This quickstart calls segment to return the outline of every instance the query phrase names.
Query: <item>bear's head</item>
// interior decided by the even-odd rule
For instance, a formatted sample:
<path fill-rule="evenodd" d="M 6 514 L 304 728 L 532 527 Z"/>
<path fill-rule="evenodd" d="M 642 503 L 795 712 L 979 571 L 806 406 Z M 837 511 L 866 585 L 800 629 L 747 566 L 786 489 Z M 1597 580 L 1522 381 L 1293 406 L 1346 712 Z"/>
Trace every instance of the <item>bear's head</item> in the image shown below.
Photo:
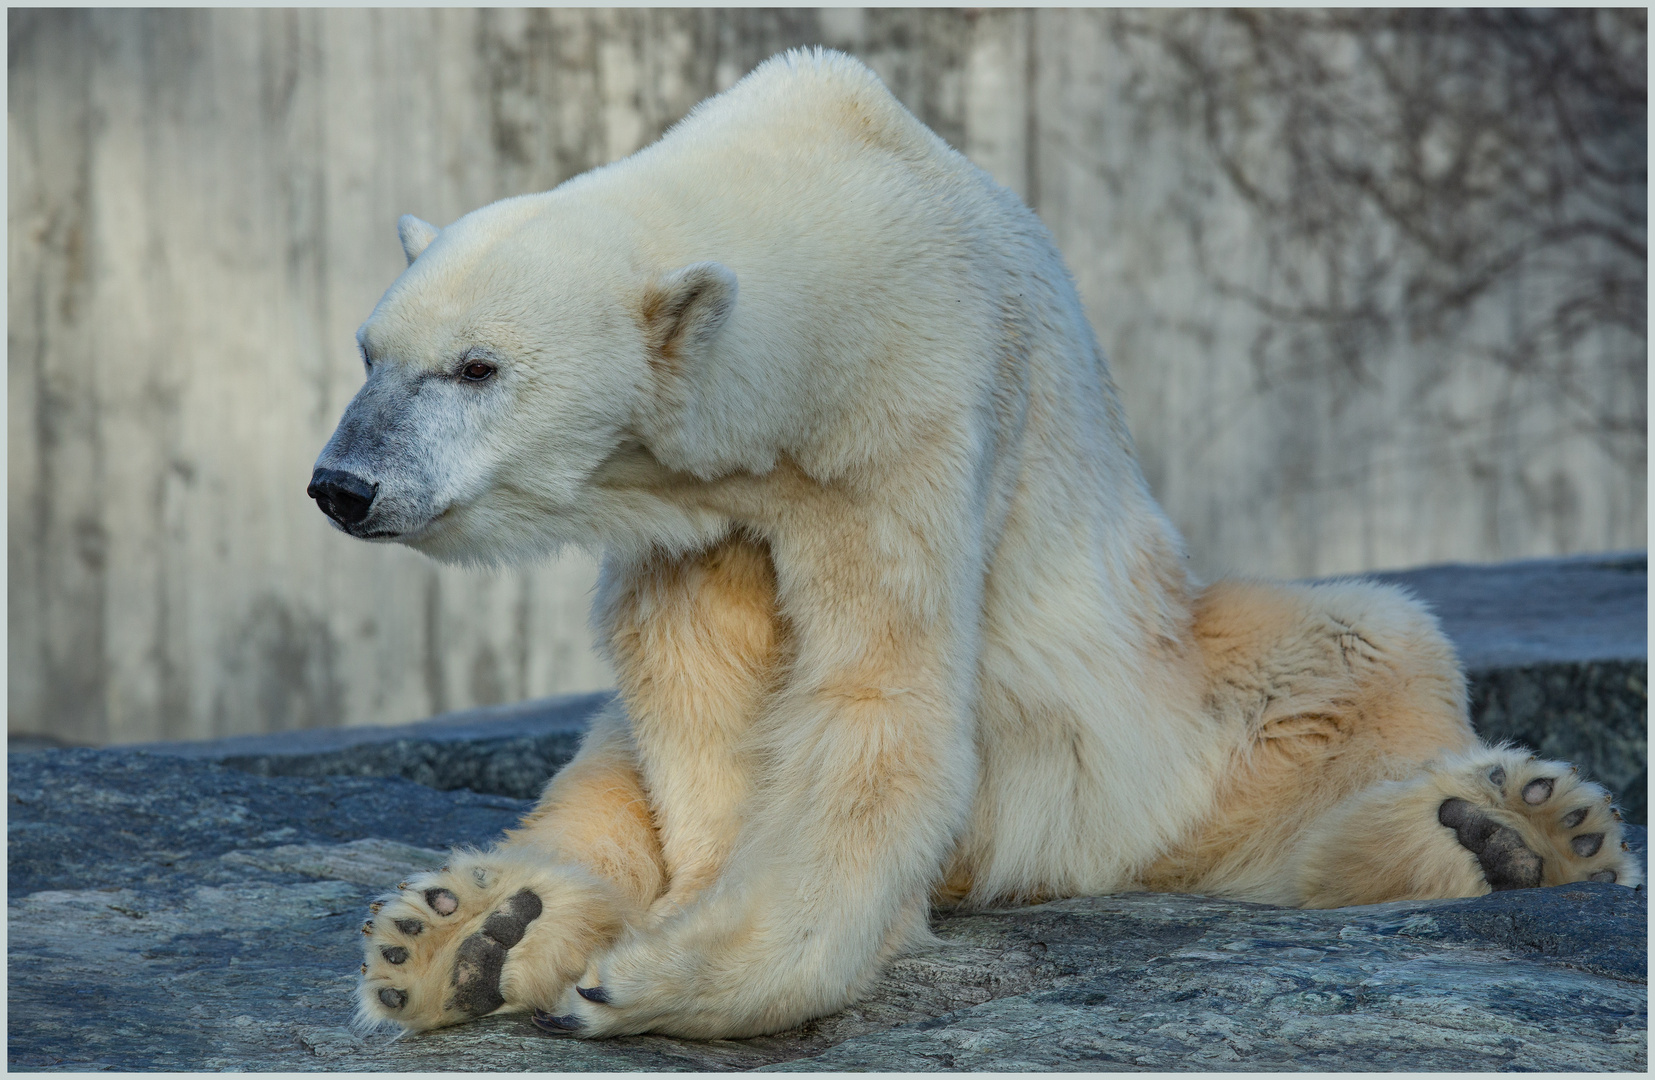
<path fill-rule="evenodd" d="M 736 277 L 719 263 L 701 262 L 664 269 L 649 266 L 623 217 L 587 203 L 571 213 L 552 194 L 505 199 L 440 229 L 407 215 L 398 224 L 408 265 L 356 334 L 367 376 L 316 463 L 308 492 L 337 527 L 357 538 L 404 543 L 445 561 L 487 564 L 541 555 L 568 541 L 587 545 L 651 542 L 653 533 L 689 535 L 715 527 L 688 511 L 665 512 L 649 495 L 649 476 L 667 468 L 646 446 L 664 411 L 678 411 L 673 380 L 715 346 L 736 302 Z"/>

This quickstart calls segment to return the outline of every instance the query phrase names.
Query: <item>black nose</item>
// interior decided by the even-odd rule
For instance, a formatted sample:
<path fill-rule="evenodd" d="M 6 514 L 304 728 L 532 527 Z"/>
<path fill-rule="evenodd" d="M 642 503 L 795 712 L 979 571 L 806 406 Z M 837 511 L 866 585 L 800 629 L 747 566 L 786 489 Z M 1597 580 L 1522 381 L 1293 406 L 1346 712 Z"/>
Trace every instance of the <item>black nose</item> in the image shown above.
<path fill-rule="evenodd" d="M 307 490 L 308 495 L 316 501 L 324 513 L 342 525 L 353 525 L 361 522 L 367 515 L 377 490 L 377 484 L 371 484 L 355 474 L 333 469 L 316 469 Z"/>

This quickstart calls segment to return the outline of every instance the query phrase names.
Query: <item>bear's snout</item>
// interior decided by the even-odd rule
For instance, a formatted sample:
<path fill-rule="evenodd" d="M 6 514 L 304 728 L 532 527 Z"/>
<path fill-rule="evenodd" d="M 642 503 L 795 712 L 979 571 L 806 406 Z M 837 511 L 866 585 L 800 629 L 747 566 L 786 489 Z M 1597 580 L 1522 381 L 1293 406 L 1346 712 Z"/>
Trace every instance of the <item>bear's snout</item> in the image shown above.
<path fill-rule="evenodd" d="M 317 468 L 307 489 L 307 494 L 316 501 L 321 510 L 341 526 L 347 527 L 358 524 L 366 518 L 379 485 L 370 483 L 355 474 L 335 469 Z"/>

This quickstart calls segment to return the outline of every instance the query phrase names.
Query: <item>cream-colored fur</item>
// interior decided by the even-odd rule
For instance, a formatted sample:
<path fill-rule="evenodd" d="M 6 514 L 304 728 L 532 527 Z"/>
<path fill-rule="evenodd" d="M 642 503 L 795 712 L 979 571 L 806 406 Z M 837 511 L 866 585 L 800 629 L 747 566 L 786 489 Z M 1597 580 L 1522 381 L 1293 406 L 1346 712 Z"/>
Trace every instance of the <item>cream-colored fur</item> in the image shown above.
<path fill-rule="evenodd" d="M 494 563 L 584 542 L 607 551 L 593 620 L 620 677 L 620 698 L 518 831 L 387 898 L 369 928 L 361 1014 L 418 1029 L 465 1019 L 456 951 L 527 888 L 545 905 L 503 959 L 500 1009 L 537 1009 L 546 1025 L 593 1037 L 649 1030 L 703 1038 L 775 1032 L 854 1001 L 892 954 L 926 939 L 929 902 L 980 905 L 1150 887 L 1308 906 L 1488 892 L 1479 860 L 1438 817 L 1445 800 L 1461 799 L 1520 835 L 1553 880 L 1636 876 L 1600 790 L 1514 751 L 1481 747 L 1466 723 L 1464 677 L 1432 617 L 1398 590 L 1367 584 L 1196 583 L 1139 470 L 1108 372 L 1052 240 L 1033 214 L 914 119 L 863 66 L 837 53 L 794 53 L 770 61 L 639 154 L 540 194 L 488 206 L 441 230 L 407 218 L 401 230 L 410 263 L 359 333 L 370 379 L 317 465 L 375 485 L 371 510 L 346 530 L 457 560 Z M 1569 847 L 1582 832 L 1605 835 L 1601 850 L 1583 857 Z M 1538 805 L 1522 796 L 1539 775 L 1559 777 Z"/>

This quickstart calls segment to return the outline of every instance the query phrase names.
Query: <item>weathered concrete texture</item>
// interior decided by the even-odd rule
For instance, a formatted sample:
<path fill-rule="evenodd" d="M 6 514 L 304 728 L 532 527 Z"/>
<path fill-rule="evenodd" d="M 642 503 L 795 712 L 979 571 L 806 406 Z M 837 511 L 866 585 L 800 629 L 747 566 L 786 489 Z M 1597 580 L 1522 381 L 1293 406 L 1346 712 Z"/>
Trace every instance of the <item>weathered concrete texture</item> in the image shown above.
<path fill-rule="evenodd" d="M 208 762 L 130 752 L 52 750 L 9 756 L 8 1064 L 14 1069 L 336 1070 L 857 1069 L 1396 1069 L 1644 1070 L 1646 1063 L 1646 893 L 1602 884 L 1516 892 L 1472 900 L 1306 912 L 1196 897 L 1145 894 L 1072 900 L 1003 912 L 937 918 L 940 947 L 896 961 L 867 1002 L 793 1032 L 761 1039 L 701 1043 L 647 1036 L 592 1044 L 541 1034 L 522 1017 L 499 1017 L 414 1038 L 362 1037 L 347 1028 L 365 903 L 408 871 L 433 866 L 450 843 L 486 843 L 527 807 L 516 799 L 434 789 L 395 778 L 253 776 Z"/>
<path fill-rule="evenodd" d="M 196 884 L 222 885 L 245 880 L 245 870 L 222 870 L 218 860 L 226 854 L 293 844 L 338 844 L 369 837 L 421 848 L 440 848 L 487 839 L 519 818 L 526 806 L 518 800 L 466 791 L 441 793 L 405 781 L 346 778 L 265 780 L 214 765 L 136 753 L 52 750 L 9 756 L 8 815 L 8 887 L 11 897 L 44 890 L 107 885 L 167 891 Z"/>
<path fill-rule="evenodd" d="M 1036 9 L 13 9 L 8 15 L 8 712 L 12 728 L 97 745 L 404 719 L 609 685 L 582 618 L 597 563 L 580 554 L 498 575 L 437 566 L 408 549 L 352 542 L 332 529 L 303 493 L 313 460 L 363 376 L 352 333 L 405 264 L 393 223 L 406 211 L 443 226 L 492 199 L 540 190 L 636 150 L 769 54 L 791 45 L 834 45 L 865 59 L 921 119 L 1035 207 L 1060 245 L 1116 379 L 1148 480 L 1204 570 L 1299 576 L 1391 565 L 1641 546 L 1647 541 L 1646 28 L 1643 12 L 1371 12 Z"/>

